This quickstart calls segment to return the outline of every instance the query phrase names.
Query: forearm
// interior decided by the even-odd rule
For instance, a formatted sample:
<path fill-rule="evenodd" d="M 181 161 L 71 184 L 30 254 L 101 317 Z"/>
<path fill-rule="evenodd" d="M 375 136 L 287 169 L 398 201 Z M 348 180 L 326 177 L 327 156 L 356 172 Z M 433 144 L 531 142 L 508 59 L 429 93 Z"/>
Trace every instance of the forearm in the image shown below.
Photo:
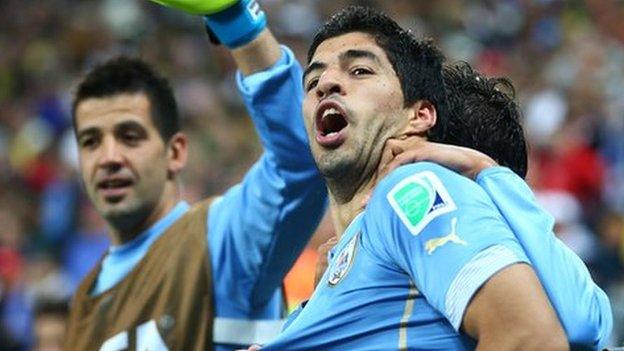
<path fill-rule="evenodd" d="M 267 69 L 274 65 L 281 58 L 281 51 L 278 42 L 267 27 L 266 15 L 256 0 L 222 0 L 224 8 L 216 12 L 208 13 L 204 16 L 205 23 L 211 39 L 215 43 L 219 43 L 228 48 L 241 72 L 245 76 Z"/>
<path fill-rule="evenodd" d="M 271 212 L 258 218 L 250 214 L 242 216 L 254 222 L 249 225 L 265 224 L 258 227 L 270 230 L 266 234 L 261 230 L 242 230 L 245 243 L 256 243 L 252 251 L 259 255 L 256 263 L 254 284 L 251 288 L 254 303 L 262 303 L 279 287 L 285 275 L 317 226 L 325 208 L 326 190 L 323 180 L 317 170 L 311 155 L 301 115 L 301 104 L 303 89 L 301 85 L 301 68 L 289 48 L 279 46 L 267 30 L 253 43 L 235 50 L 238 57 L 261 71 L 245 76 L 243 70 L 237 74 L 238 88 L 253 121 L 265 151 L 261 159 L 248 175 L 242 185 L 245 203 L 241 208 L 275 208 Z M 274 43 L 280 54 L 276 62 L 263 61 L 271 67 L 261 67 L 257 61 L 244 56 L 263 55 L 271 50 Z M 266 241 L 258 241 L 258 235 L 266 237 Z M 243 250 L 242 255 L 250 255 Z M 265 213 L 258 210 L 252 212 Z"/>
<path fill-rule="evenodd" d="M 231 49 L 231 53 L 239 69 L 244 76 L 247 76 L 260 71 L 266 70 L 275 64 L 280 58 L 282 54 L 279 44 L 269 29 L 265 28 L 254 40 L 247 44 L 237 48 Z"/>
<path fill-rule="evenodd" d="M 282 55 L 277 64 L 266 70 L 244 77 L 241 71 L 237 76 L 237 82 L 240 93 L 255 125 L 261 142 L 267 153 L 271 154 L 277 166 L 286 171 L 293 171 L 314 170 L 318 174 L 316 167 L 312 158 L 307 137 L 301 116 L 301 104 L 303 96 L 303 91 L 301 79 L 302 70 L 293 53 L 285 46 L 280 47 Z"/>
<path fill-rule="evenodd" d="M 227 192 L 219 204 L 211 209 L 209 239 L 219 241 L 214 236 L 219 235 L 224 243 L 212 245 L 211 250 L 215 257 L 227 257 L 228 263 L 218 262 L 224 270 L 233 272 L 230 276 L 238 276 L 236 283 L 224 281 L 221 290 L 229 286 L 244 287 L 236 289 L 236 294 L 245 293 L 253 306 L 262 306 L 271 298 L 282 283 L 284 277 L 309 240 L 324 213 L 326 200 L 326 191 L 323 183 L 314 176 L 306 176 L 302 174 L 280 174 L 273 163 L 265 157 L 255 164 L 241 183 Z M 216 282 L 226 278 L 214 277 Z"/>

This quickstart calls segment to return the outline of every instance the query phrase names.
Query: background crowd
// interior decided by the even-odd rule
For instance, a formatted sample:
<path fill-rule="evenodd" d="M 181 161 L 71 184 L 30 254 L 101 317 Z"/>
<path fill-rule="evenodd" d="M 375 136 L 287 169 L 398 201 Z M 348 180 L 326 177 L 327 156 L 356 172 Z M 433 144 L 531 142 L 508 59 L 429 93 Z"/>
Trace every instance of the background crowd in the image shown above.
<path fill-rule="evenodd" d="M 36 315 L 63 310 L 62 303 L 108 247 L 105 226 L 84 195 L 76 171 L 77 159 L 70 115 L 71 94 L 82 74 L 96 63 L 120 53 L 141 56 L 171 79 L 191 142 L 191 159 L 184 176 L 184 197 L 190 201 L 221 192 L 238 181 L 261 151 L 251 125 L 236 92 L 233 77 L 235 68 L 225 49 L 212 47 L 202 29 L 201 19 L 158 7 L 145 0 L 53 0 L 41 1 L 1 0 L 0 5 L 0 349 L 26 350 L 32 346 Z M 468 61 L 485 74 L 508 76 L 516 86 L 516 95 L 524 114 L 524 124 L 530 145 L 529 182 L 541 203 L 556 217 L 555 233 L 587 263 L 593 277 L 610 295 L 616 320 L 611 344 L 620 345 L 624 339 L 624 98 L 624 2 L 620 0 L 521 0 L 477 1 L 442 0 L 434 1 L 396 0 L 360 1 L 332 0 L 261 0 L 271 27 L 281 41 L 293 48 L 302 61 L 314 31 L 324 19 L 342 7 L 354 3 L 378 7 L 418 34 L 434 38 L 450 59 Z M 314 248 L 332 232 L 326 222 L 288 280 L 291 303 L 303 298 L 311 290 L 315 259 Z"/>

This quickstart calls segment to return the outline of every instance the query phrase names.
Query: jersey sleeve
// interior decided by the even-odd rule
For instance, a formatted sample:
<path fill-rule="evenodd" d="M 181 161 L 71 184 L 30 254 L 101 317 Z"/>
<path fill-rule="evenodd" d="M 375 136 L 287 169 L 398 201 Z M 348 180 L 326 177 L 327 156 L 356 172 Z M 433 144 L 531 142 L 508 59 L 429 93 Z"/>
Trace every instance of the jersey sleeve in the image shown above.
<path fill-rule="evenodd" d="M 377 232 L 371 246 L 387 260 L 396 264 L 397 268 L 408 272 L 420 293 L 424 295 L 429 303 L 446 317 L 457 331 L 460 327 L 464 313 L 473 295 L 493 274 L 510 265 L 528 261 L 522 249 L 494 206 L 484 192 L 477 184 L 433 163 L 423 162 L 400 167 L 394 171 L 379 184 L 368 205 L 365 220 L 366 230 Z"/>
<path fill-rule="evenodd" d="M 555 309 L 571 343 L 600 348 L 607 343 L 612 327 L 612 313 L 608 297 L 593 281 L 588 270 L 580 258 L 553 234 L 554 218 L 538 205 L 532 191 L 523 180 L 507 168 L 499 167 L 492 167 L 481 172 L 476 179 L 478 183 L 490 197 L 516 236 L 531 262 Z"/>
<path fill-rule="evenodd" d="M 237 77 L 238 87 L 255 126 L 264 149 L 262 156 L 252 167 L 241 183 L 228 190 L 222 198 L 213 204 L 209 210 L 208 237 L 213 266 L 216 294 L 226 297 L 241 306 L 263 304 L 274 296 L 288 270 L 294 262 L 319 223 L 326 206 L 326 188 L 311 155 L 302 119 L 301 106 L 302 97 L 301 68 L 290 50 L 284 47 L 281 60 L 268 70 L 244 77 L 239 73 Z"/>

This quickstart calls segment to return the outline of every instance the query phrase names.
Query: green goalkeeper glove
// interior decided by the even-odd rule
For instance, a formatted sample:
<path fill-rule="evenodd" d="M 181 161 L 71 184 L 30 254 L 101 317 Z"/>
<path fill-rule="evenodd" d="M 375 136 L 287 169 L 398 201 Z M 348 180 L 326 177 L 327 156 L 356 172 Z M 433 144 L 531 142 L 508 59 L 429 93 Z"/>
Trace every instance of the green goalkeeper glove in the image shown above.
<path fill-rule="evenodd" d="M 266 26 L 266 16 L 255 0 L 150 0 L 163 5 L 176 8 L 192 14 L 199 14 L 204 15 L 205 21 L 209 34 L 213 34 L 219 41 L 230 48 L 235 48 L 246 44 L 250 42 L 258 36 Z"/>

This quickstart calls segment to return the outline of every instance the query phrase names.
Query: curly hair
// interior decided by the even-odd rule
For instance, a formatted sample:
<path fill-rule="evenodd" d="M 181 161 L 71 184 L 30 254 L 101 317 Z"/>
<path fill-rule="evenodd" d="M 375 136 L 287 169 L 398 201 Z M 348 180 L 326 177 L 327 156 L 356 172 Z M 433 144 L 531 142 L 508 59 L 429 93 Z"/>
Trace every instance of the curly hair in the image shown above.
<path fill-rule="evenodd" d="M 509 168 L 522 177 L 526 176 L 528 164 L 527 155 L 527 145 L 521 121 L 521 111 L 515 101 L 515 90 L 510 80 L 500 77 L 485 77 L 473 69 L 468 63 L 460 62 L 447 65 L 443 68 L 444 83 L 446 87 L 448 106 L 447 127 L 446 134 L 440 142 L 467 147 L 481 151 L 491 157 L 501 165 Z"/>

